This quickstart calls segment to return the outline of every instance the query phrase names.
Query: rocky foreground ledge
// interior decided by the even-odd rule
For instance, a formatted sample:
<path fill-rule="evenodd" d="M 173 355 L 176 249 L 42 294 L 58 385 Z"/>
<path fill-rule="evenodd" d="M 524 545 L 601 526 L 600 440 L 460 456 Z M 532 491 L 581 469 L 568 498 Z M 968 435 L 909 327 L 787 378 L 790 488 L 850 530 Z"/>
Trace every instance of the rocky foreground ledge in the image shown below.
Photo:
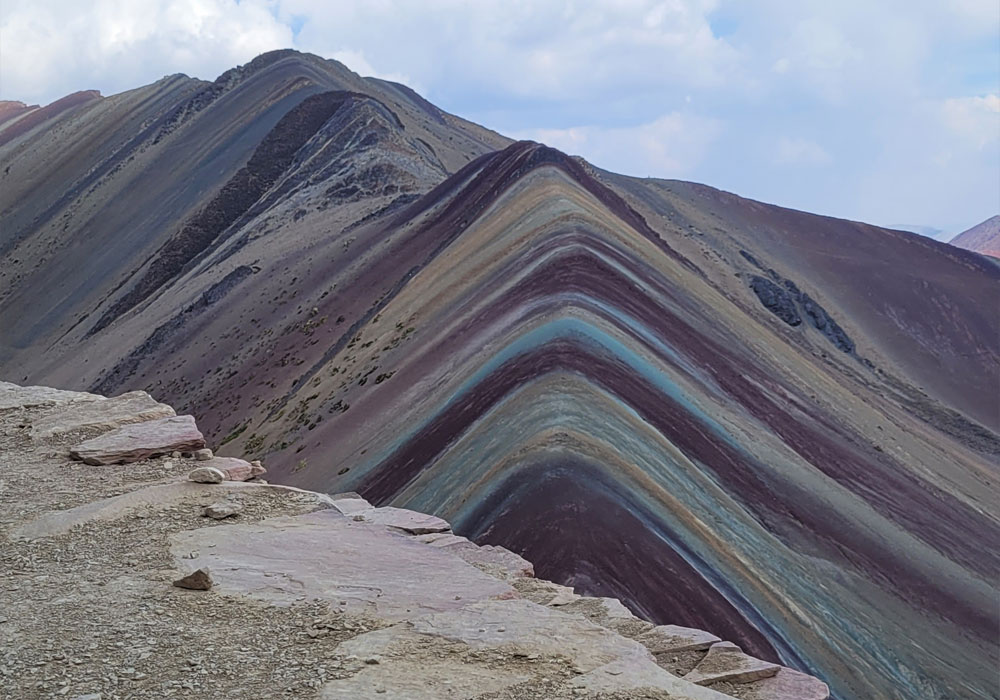
<path fill-rule="evenodd" d="M 505 548 L 477 545 L 452 532 L 447 522 L 433 516 L 390 507 L 375 508 L 356 494 L 328 495 L 265 483 L 261 464 L 212 456 L 193 420 L 137 391 L 113 398 L 0 383 L 0 699 L 55 698 L 86 699 L 188 697 L 434 700 L 530 700 L 573 698 L 711 700 L 826 700 L 828 687 L 811 676 L 754 658 L 705 631 L 639 621 L 617 599 L 580 597 L 568 588 L 534 578 L 531 564 Z"/>

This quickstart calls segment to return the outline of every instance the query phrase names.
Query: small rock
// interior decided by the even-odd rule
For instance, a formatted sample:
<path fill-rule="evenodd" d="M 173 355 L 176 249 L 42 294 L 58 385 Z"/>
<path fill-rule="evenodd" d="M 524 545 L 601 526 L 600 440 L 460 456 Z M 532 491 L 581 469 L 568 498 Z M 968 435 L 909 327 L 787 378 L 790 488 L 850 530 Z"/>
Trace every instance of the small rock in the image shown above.
<path fill-rule="evenodd" d="M 381 661 L 381 657 L 377 656 L 371 656 L 364 659 L 364 663 L 370 665 L 378 665 Z"/>
<path fill-rule="evenodd" d="M 194 454 L 194 458 L 199 461 L 206 461 L 211 459 L 214 455 L 212 450 L 208 448 L 203 448 L 195 451 Z"/>
<path fill-rule="evenodd" d="M 222 483 L 225 479 L 225 475 L 221 470 L 210 467 L 202 467 L 192 470 L 188 475 L 188 480 L 199 483 Z"/>
<path fill-rule="evenodd" d="M 217 520 L 221 520 L 239 514 L 242 509 L 240 505 L 232 502 L 222 501 L 207 506 L 203 511 L 203 516 L 212 518 Z"/>
<path fill-rule="evenodd" d="M 173 586 L 185 589 L 207 591 L 212 587 L 212 581 L 208 569 L 202 568 L 186 576 L 173 582 Z"/>
<path fill-rule="evenodd" d="M 571 589 L 559 590 L 548 603 L 549 606 L 556 607 L 567 605 L 577 600 L 580 596 L 576 595 Z"/>
<path fill-rule="evenodd" d="M 225 480 L 234 481 L 245 481 L 254 477 L 254 469 L 251 464 L 242 459 L 225 457 L 213 457 L 205 463 L 205 467 L 217 469 L 223 473 Z"/>

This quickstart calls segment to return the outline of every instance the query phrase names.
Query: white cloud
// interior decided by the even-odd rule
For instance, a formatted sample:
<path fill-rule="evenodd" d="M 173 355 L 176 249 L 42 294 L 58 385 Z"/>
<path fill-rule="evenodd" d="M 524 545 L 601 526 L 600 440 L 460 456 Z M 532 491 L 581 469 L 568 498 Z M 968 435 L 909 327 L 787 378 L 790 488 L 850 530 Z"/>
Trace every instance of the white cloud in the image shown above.
<path fill-rule="evenodd" d="M 781 137 L 778 142 L 774 154 L 774 161 L 780 165 L 825 165 L 832 161 L 830 154 L 821 146 L 813 141 L 802 138 Z"/>
<path fill-rule="evenodd" d="M 0 89 L 4 98 L 47 102 L 76 90 L 95 88 L 107 94 L 146 84 L 166 74 L 183 72 L 205 79 L 214 79 L 218 74 L 265 51 L 290 46 L 293 32 L 273 16 L 266 0 L 154 0 L 135 2 L 128 0 L 92 0 L 84 3 L 73 0 L 5 0 L 0 11 Z"/>
<path fill-rule="evenodd" d="M 571 3 L 483 0 L 467 4 L 453 0 L 384 0 L 332 6 L 325 0 L 279 0 L 279 17 L 307 17 L 296 39 L 302 49 L 328 55 L 341 51 L 361 52 L 370 64 L 402 71 L 428 86 L 430 99 L 446 91 L 489 92 L 493 95 L 558 101 L 588 99 L 597 94 L 627 90 L 654 91 L 677 85 L 717 85 L 725 82 L 738 56 L 729 44 L 712 33 L 708 17 L 716 4 L 709 0 L 635 0 Z"/>
<path fill-rule="evenodd" d="M 945 124 L 964 141 L 973 145 L 980 150 L 1000 140 L 1000 95 L 991 94 L 983 97 L 954 98 L 945 100 L 942 106 L 942 113 Z"/>
<path fill-rule="evenodd" d="M 580 155 L 590 162 L 605 169 L 637 176 L 678 177 L 688 174 L 699 164 L 706 150 L 721 132 L 721 124 L 718 120 L 687 114 L 671 113 L 648 123 L 630 127 L 610 127 L 586 126 L 563 129 L 526 130 L 515 135 L 519 138 L 535 140 L 573 155 Z"/>
<path fill-rule="evenodd" d="M 817 18 L 808 18 L 797 23 L 788 37 L 785 46 L 786 54 L 776 61 L 775 68 L 778 73 L 796 75 L 807 82 L 808 86 L 830 100 L 840 99 L 846 89 L 845 82 L 864 61 L 864 52 L 833 23 Z"/>

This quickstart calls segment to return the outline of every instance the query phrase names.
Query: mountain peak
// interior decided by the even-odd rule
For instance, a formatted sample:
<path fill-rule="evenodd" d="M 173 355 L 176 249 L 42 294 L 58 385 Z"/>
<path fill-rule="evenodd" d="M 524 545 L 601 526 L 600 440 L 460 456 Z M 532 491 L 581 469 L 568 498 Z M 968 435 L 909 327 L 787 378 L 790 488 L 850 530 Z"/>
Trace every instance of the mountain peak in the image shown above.
<path fill-rule="evenodd" d="M 951 244 L 964 249 L 990 256 L 1000 258 L 1000 215 L 995 215 L 950 239 Z"/>

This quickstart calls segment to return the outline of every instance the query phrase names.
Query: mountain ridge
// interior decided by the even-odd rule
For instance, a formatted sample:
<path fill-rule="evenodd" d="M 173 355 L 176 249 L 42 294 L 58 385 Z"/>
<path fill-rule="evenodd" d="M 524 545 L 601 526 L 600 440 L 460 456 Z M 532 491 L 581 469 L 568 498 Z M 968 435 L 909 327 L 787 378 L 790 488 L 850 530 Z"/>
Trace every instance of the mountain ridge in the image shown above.
<path fill-rule="evenodd" d="M 958 234 L 949 241 L 950 245 L 997 258 L 1000 258 L 1000 215 L 995 215 L 989 218 L 965 231 Z"/>
<path fill-rule="evenodd" d="M 406 89 L 359 77 L 322 59 L 287 52 L 263 57 L 210 83 L 173 78 L 64 116 L 61 142 L 41 124 L 0 148 L 4 164 L 49 184 L 28 196 L 0 197 L 4 221 L 18 222 L 0 269 L 0 326 L 14 329 L 0 349 L 0 372 L 13 379 L 114 393 L 142 387 L 191 412 L 222 453 L 263 457 L 281 482 L 327 492 L 358 490 L 378 505 L 397 505 L 447 517 L 467 537 L 525 554 L 549 578 L 623 600 L 652 619 L 718 629 L 756 654 L 820 674 L 843 698 L 904 692 L 944 698 L 956 667 L 972 686 L 985 688 L 993 620 L 988 605 L 997 484 L 988 476 L 1000 450 L 996 381 L 998 322 L 985 302 L 999 289 L 1000 270 L 980 256 L 911 234 L 775 207 L 693 183 L 620 177 L 536 143 L 510 141 L 442 112 Z M 129 294 L 151 255 L 204 211 L 221 216 L 214 202 L 289 113 L 319 95 L 356 90 L 368 96 L 344 113 L 336 109 L 248 204 L 166 280 L 96 331 L 100 316 Z M 124 139 L 127 155 L 95 181 L 86 164 L 107 159 Z M 101 134 L 109 114 L 132 126 L 115 135 L 72 140 L 66 134 Z M 46 175 L 45 155 L 77 166 Z M 864 667 L 848 667 L 844 658 L 874 648 Z M 928 652 L 907 647 L 914 633 L 927 640 Z"/>

